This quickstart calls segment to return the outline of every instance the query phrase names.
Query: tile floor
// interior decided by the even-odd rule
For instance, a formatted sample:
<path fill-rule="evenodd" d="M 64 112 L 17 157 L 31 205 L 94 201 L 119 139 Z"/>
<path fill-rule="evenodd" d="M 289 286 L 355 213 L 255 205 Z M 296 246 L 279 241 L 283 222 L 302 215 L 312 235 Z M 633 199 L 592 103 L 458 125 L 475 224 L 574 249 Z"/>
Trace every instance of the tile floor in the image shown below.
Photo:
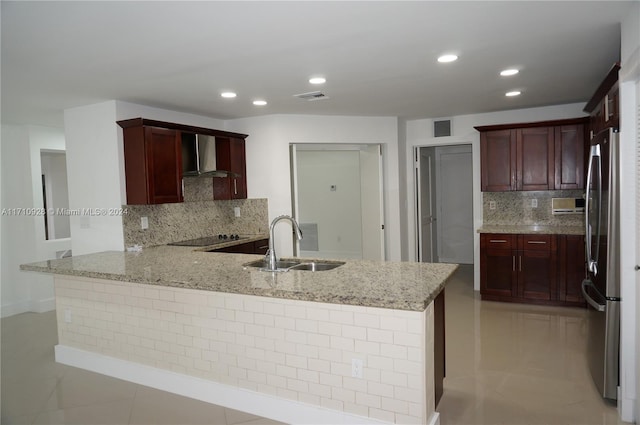
<path fill-rule="evenodd" d="M 501 424 L 576 424 L 620 424 L 615 407 L 603 401 L 598 395 L 588 373 L 585 357 L 586 312 L 582 309 L 532 306 L 480 301 L 478 295 L 473 292 L 473 271 L 471 266 L 462 266 L 446 288 L 446 350 L 447 374 L 444 394 L 438 408 L 442 425 Z M 1 424 L 171 424 L 180 425 L 203 424 L 273 424 L 277 422 L 55 363 L 53 359 L 53 348 L 57 340 L 55 314 L 51 312 L 42 314 L 26 313 L 1 320 Z"/>
<path fill-rule="evenodd" d="M 539 306 L 481 301 L 478 293 L 472 292 L 473 272 L 472 266 L 461 266 L 451 283 L 447 286 L 445 299 L 446 347 L 446 373 L 444 394 L 436 410 L 441 413 L 441 425 L 466 424 L 536 424 L 555 425 L 620 424 L 615 406 L 606 402 L 599 396 L 590 376 L 586 360 L 586 309 Z"/>

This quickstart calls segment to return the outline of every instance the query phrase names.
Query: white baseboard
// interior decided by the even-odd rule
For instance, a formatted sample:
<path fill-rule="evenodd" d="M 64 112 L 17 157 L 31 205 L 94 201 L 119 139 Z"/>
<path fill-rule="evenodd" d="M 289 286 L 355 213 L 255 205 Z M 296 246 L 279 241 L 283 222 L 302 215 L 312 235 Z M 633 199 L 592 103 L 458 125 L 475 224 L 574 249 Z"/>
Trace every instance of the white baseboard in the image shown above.
<path fill-rule="evenodd" d="M 51 297 L 51 298 L 39 300 L 31 301 L 30 304 L 30 309 L 29 311 L 37 313 L 42 313 L 50 311 L 55 310 L 55 297 Z"/>
<path fill-rule="evenodd" d="M 82 350 L 62 345 L 55 345 L 55 358 L 57 362 L 91 371 L 176 394 L 279 421 L 291 424 L 386 424 L 386 422 L 311 405 L 264 394 L 190 376 Z M 431 421 L 430 424 L 439 425 L 438 417 L 435 422 Z"/>
<path fill-rule="evenodd" d="M 55 297 L 41 300 L 29 300 L 8 304 L 2 305 L 0 309 L 0 317 L 4 318 L 23 313 L 29 312 L 42 313 L 55 310 Z"/>
<path fill-rule="evenodd" d="M 428 425 L 440 425 L 439 414 L 438 412 L 434 412 L 430 419 L 428 423 Z"/>
<path fill-rule="evenodd" d="M 3 318 L 23 313 L 30 311 L 30 301 L 21 301 L 9 304 L 3 304 L 1 307 L 0 316 Z"/>

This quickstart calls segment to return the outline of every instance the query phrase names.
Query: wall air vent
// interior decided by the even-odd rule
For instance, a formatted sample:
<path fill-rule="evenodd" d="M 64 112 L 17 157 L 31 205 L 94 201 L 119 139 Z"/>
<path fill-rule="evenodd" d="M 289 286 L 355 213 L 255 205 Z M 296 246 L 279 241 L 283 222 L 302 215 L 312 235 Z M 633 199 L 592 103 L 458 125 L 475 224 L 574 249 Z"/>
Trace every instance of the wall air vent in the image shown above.
<path fill-rule="evenodd" d="M 294 95 L 294 97 L 305 100 L 310 101 L 320 100 L 324 99 L 328 99 L 329 97 L 325 95 L 325 94 L 319 91 L 313 91 L 315 92 L 311 92 L 299 94 Z"/>

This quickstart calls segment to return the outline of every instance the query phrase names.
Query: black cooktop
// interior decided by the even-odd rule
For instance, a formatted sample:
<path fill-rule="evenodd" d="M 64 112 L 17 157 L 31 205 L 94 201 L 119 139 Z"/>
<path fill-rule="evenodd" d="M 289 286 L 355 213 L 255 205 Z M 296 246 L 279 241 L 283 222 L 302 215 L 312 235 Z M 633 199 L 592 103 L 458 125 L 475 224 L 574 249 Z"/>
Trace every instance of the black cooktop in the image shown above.
<path fill-rule="evenodd" d="M 243 237 L 236 234 L 227 235 L 225 234 L 221 234 L 216 236 L 211 236 L 193 239 L 175 242 L 170 243 L 167 245 L 182 246 L 207 246 L 219 244 L 239 240 L 248 239 L 248 237 Z"/>

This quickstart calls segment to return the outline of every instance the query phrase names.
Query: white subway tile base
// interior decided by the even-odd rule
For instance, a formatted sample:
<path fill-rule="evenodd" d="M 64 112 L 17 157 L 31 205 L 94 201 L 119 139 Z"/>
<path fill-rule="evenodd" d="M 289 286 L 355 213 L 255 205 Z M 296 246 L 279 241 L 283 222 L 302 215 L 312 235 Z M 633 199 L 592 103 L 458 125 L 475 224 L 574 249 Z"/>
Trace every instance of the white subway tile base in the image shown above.
<path fill-rule="evenodd" d="M 131 368 L 138 364 L 158 370 L 156 382 L 139 382 L 153 387 L 174 372 L 216 384 L 226 385 L 262 397 L 266 395 L 284 403 L 297 402 L 296 406 L 331 409 L 342 415 L 367 417 L 372 424 L 380 422 L 422 424 L 439 422 L 434 403 L 433 360 L 433 305 L 420 312 L 270 298 L 122 282 L 55 275 L 55 287 L 60 349 L 76 349 L 83 353 L 97 353 L 96 358 L 112 358 L 127 361 Z M 352 358 L 363 361 L 362 378 L 352 377 Z M 251 413 L 269 417 L 264 411 Z M 220 404 L 221 400 L 206 400 Z"/>

